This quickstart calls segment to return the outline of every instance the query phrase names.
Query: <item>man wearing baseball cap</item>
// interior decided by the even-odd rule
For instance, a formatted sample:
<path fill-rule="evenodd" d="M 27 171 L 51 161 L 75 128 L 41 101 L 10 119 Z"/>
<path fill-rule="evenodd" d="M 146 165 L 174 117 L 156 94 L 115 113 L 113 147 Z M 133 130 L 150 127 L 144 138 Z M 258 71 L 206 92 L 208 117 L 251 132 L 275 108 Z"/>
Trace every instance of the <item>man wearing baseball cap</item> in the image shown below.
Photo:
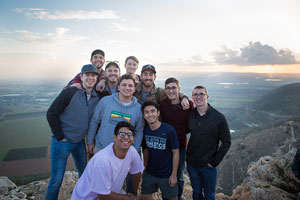
<path fill-rule="evenodd" d="M 97 84 L 101 79 L 101 78 L 105 76 L 105 72 L 102 68 L 105 62 L 105 55 L 104 51 L 103 51 L 99 49 L 95 49 L 91 54 L 90 62 L 98 69 L 99 77 L 98 75 Z M 69 87 L 76 87 L 79 89 L 82 87 L 80 75 L 80 73 L 79 73 L 67 84 L 66 88 Z"/>
<path fill-rule="evenodd" d="M 154 82 L 156 78 L 156 70 L 154 66 L 150 64 L 147 64 L 142 67 L 141 75 L 142 81 L 137 85 L 135 95 L 141 105 L 145 102 L 148 101 L 153 101 L 157 103 L 162 100 L 166 98 L 167 98 L 164 89 L 155 86 Z M 186 94 L 180 93 L 180 97 L 181 103 L 184 109 L 189 109 L 189 102 Z"/>
<path fill-rule="evenodd" d="M 47 119 L 52 132 L 51 153 L 51 178 L 47 189 L 46 200 L 52 200 L 57 199 L 60 187 L 63 180 L 67 159 L 71 153 L 80 177 L 84 170 L 87 163 L 87 156 L 84 137 L 87 134 L 89 122 L 93 111 L 99 100 L 99 98 L 96 92 L 93 88 L 96 83 L 99 72 L 96 66 L 89 64 L 82 67 L 80 75 L 82 88 L 72 87 L 67 88 L 61 91 L 49 108 L 47 112 Z"/>

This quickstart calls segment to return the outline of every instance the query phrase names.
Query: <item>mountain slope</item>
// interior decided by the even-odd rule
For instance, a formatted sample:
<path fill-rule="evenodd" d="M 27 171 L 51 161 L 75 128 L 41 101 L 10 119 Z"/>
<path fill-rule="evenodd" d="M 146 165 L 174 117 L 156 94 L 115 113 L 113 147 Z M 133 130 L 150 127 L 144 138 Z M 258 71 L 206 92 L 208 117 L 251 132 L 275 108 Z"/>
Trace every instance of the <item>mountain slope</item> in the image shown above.
<path fill-rule="evenodd" d="M 272 91 L 258 100 L 252 103 L 251 106 L 253 109 L 267 111 L 265 112 L 270 112 L 274 114 L 285 115 L 295 116 L 299 115 L 300 105 L 300 83 L 293 83 L 291 84 L 285 85 L 278 88 Z"/>
<path fill-rule="evenodd" d="M 218 191 L 230 195 L 233 189 L 239 185 L 246 178 L 247 172 L 248 167 L 250 163 L 258 160 L 262 157 L 267 155 L 272 156 L 280 156 L 287 153 L 290 149 L 292 143 L 296 146 L 300 146 L 300 118 L 295 119 L 284 122 L 277 124 L 271 125 L 266 128 L 260 130 L 258 129 L 252 129 L 252 131 L 246 132 L 235 137 L 232 141 L 232 145 L 228 153 L 219 167 L 219 175 L 218 177 L 219 181 Z"/>

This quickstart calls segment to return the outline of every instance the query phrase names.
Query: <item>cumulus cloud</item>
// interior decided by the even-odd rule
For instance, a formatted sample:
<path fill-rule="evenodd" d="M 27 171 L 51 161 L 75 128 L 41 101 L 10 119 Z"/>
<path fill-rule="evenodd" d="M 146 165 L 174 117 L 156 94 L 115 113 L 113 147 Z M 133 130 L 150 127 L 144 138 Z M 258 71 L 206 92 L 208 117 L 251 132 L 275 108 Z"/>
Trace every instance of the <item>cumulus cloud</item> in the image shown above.
<path fill-rule="evenodd" d="M 249 44 L 244 46 L 238 51 L 230 49 L 225 46 L 222 46 L 220 51 L 216 51 L 211 54 L 214 59 L 216 63 L 226 65 L 242 65 L 246 66 L 257 65 L 265 65 L 269 64 L 274 65 L 291 64 L 295 64 L 299 63 L 295 58 L 291 51 L 287 49 L 283 49 L 277 50 L 273 47 L 267 44 L 263 45 L 259 42 L 254 42 L 256 43 L 249 42 Z"/>
<path fill-rule="evenodd" d="M 135 27 L 129 27 L 122 25 L 118 23 L 111 23 L 111 27 L 117 31 L 133 32 L 138 32 L 139 30 L 139 28 Z"/>
<path fill-rule="evenodd" d="M 10 34 L 9 38 L 13 40 L 21 41 L 23 42 L 30 43 L 49 44 L 62 44 L 71 43 L 79 41 L 86 39 L 86 37 L 73 35 L 68 34 L 69 29 L 64 27 L 56 27 L 53 33 L 42 34 L 34 32 L 31 32 L 27 30 L 17 30 L 12 33 L 14 34 Z"/>
<path fill-rule="evenodd" d="M 41 8 L 15 8 L 14 11 L 18 13 L 23 14 L 28 17 L 31 17 L 43 20 L 73 20 L 71 19 L 80 20 L 86 20 L 105 19 L 118 19 L 120 18 L 115 11 L 111 10 L 92 11 L 72 10 L 54 10 L 52 11 Z"/>

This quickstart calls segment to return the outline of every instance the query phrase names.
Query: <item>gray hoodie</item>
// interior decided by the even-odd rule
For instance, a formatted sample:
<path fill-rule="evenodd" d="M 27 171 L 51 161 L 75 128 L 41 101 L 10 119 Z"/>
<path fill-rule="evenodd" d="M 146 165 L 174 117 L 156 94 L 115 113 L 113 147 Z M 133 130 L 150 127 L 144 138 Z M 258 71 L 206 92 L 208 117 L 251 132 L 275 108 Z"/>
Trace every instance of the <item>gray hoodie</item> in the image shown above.
<path fill-rule="evenodd" d="M 133 145 L 139 153 L 143 135 L 144 121 L 143 116 L 141 110 L 141 106 L 135 97 L 132 98 L 132 102 L 126 105 L 120 101 L 118 97 L 119 93 L 118 92 L 108 96 L 101 99 L 95 108 L 94 113 L 90 121 L 88 132 L 88 144 L 93 144 L 94 137 L 96 140 L 96 146 L 101 149 L 105 148 L 108 145 L 113 141 L 114 131 L 116 124 L 120 121 L 127 121 L 131 123 L 135 128 L 134 139 L 134 143 Z"/>

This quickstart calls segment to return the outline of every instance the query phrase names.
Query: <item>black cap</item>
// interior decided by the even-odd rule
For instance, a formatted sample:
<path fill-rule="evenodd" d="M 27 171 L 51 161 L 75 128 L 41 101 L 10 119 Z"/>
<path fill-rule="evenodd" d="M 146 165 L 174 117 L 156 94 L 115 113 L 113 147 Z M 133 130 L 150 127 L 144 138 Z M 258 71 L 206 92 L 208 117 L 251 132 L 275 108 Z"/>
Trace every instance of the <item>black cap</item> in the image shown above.
<path fill-rule="evenodd" d="M 105 56 L 105 55 L 104 51 L 100 50 L 101 49 L 97 49 L 93 51 L 91 55 L 91 59 L 95 54 L 101 54 L 104 58 Z"/>
<path fill-rule="evenodd" d="M 141 74 L 142 72 L 143 74 L 143 71 L 149 70 L 150 71 L 154 71 L 152 72 L 156 73 L 155 67 L 153 65 L 147 64 L 148 65 L 144 65 L 142 68 Z"/>
<path fill-rule="evenodd" d="M 110 61 L 106 64 L 105 69 L 106 70 L 109 66 L 113 65 L 116 66 L 120 71 L 120 68 L 117 62 L 118 61 Z"/>
<path fill-rule="evenodd" d="M 98 70 L 96 66 L 91 64 L 87 64 L 83 66 L 81 70 L 81 74 L 92 72 L 90 73 L 96 73 L 98 76 L 99 74 Z"/>

